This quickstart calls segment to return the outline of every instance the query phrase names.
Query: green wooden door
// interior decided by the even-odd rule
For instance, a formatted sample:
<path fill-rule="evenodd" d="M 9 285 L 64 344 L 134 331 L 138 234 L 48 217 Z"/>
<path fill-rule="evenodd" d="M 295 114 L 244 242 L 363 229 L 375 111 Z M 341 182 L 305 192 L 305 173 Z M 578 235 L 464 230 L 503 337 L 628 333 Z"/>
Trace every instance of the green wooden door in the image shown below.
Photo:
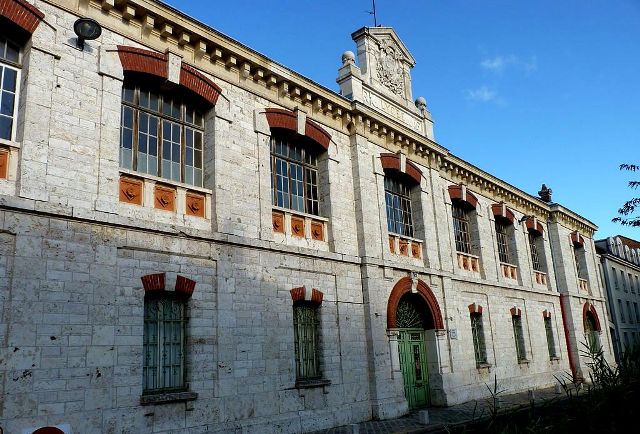
<path fill-rule="evenodd" d="M 425 342 L 425 334 L 424 330 L 416 329 L 401 329 L 399 333 L 399 346 L 400 364 L 403 378 L 405 394 L 410 409 L 424 407 L 430 404 L 429 393 L 429 386 Z"/>

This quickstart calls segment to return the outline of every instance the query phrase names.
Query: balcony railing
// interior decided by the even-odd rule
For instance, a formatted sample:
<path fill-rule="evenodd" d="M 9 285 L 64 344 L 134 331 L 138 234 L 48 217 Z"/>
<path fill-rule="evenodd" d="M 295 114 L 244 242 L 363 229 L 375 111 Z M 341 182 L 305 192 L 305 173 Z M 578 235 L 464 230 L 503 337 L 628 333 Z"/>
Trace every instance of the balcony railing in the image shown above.
<path fill-rule="evenodd" d="M 389 248 L 392 253 L 404 256 L 420 259 L 422 256 L 422 241 L 417 239 L 412 238 L 395 234 L 389 234 Z"/>
<path fill-rule="evenodd" d="M 518 277 L 517 272 L 517 266 L 510 264 L 501 262 L 500 265 L 501 270 L 502 274 L 505 278 L 516 280 L 517 280 Z"/>
<path fill-rule="evenodd" d="M 545 285 L 547 284 L 547 280 L 546 273 L 539 271 L 534 271 L 535 281 L 537 284 L 541 285 Z"/>
<path fill-rule="evenodd" d="M 457 259 L 459 267 L 464 270 L 475 272 L 479 272 L 479 257 L 477 256 L 461 252 L 457 252 Z"/>

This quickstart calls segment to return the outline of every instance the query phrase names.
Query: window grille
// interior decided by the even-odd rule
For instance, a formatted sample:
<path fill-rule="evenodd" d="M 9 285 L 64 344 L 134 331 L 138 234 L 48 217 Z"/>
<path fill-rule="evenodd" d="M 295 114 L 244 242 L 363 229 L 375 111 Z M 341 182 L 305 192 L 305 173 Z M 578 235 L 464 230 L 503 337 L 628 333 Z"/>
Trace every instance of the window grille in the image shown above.
<path fill-rule="evenodd" d="M 18 89 L 19 85 L 20 47 L 9 40 L 0 34 L 0 139 L 10 140 L 11 141 L 15 139 L 15 130 L 17 109 Z"/>
<path fill-rule="evenodd" d="M 401 181 L 386 175 L 384 180 L 386 207 L 387 214 L 388 232 L 406 236 L 413 237 L 413 233 L 412 212 L 410 194 L 410 187 Z"/>
<path fill-rule="evenodd" d="M 548 347 L 550 359 L 556 358 L 557 356 L 555 345 L 555 340 L 553 332 L 552 323 L 551 318 L 545 316 L 544 320 L 544 324 L 545 328 Z"/>
<path fill-rule="evenodd" d="M 452 205 L 452 212 L 456 250 L 462 253 L 471 254 L 470 235 L 469 231 L 470 227 L 468 215 L 468 211 L 465 209 L 463 204 L 455 202 Z"/>
<path fill-rule="evenodd" d="M 184 390 L 185 386 L 185 332 L 186 322 L 184 301 L 170 298 L 151 298 L 147 297 L 144 304 L 143 369 L 143 392 L 148 393 L 163 392 L 167 391 Z"/>
<path fill-rule="evenodd" d="M 476 364 L 486 364 L 487 360 L 485 342 L 483 327 L 482 322 L 482 314 L 478 313 L 471 313 L 470 315 L 475 358 Z"/>
<path fill-rule="evenodd" d="M 540 236 L 529 232 L 528 237 L 531 252 L 532 266 L 535 271 L 543 272 L 540 260 L 540 256 L 539 256 L 537 243 Z"/>
<path fill-rule="evenodd" d="M 517 358 L 519 362 L 526 360 L 526 353 L 524 337 L 522 325 L 521 316 L 517 315 L 513 315 L 512 320 L 516 349 L 517 354 Z"/>
<path fill-rule="evenodd" d="M 316 379 L 321 376 L 319 364 L 318 320 L 317 315 L 318 308 L 313 305 L 305 303 L 296 303 L 294 306 L 294 337 L 296 368 L 296 376 L 297 380 L 305 380 Z"/>
<path fill-rule="evenodd" d="M 500 262 L 509 264 L 511 263 L 510 258 L 509 246 L 508 244 L 509 240 L 507 230 L 508 232 L 508 226 L 502 219 L 496 218 L 495 223 L 497 242 L 499 257 Z"/>
<path fill-rule="evenodd" d="M 319 215 L 318 180 L 317 158 L 316 154 L 300 144 L 289 138 L 274 134 L 271 139 L 272 173 L 272 185 L 273 203 L 277 206 L 308 214 Z"/>
<path fill-rule="evenodd" d="M 203 154 L 204 118 L 201 112 L 179 98 L 142 86 L 125 83 L 122 94 L 120 151 L 120 167 L 200 187 L 203 185 Z"/>

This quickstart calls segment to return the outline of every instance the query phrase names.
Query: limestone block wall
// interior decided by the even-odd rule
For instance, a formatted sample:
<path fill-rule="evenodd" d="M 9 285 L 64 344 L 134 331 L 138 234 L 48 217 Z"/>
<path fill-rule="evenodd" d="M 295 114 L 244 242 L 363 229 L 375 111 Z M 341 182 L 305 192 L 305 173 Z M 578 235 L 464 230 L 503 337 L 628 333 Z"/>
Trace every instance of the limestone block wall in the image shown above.
<path fill-rule="evenodd" d="M 3 365 L 1 424 L 8 432 L 19 432 L 23 427 L 69 423 L 76 432 L 166 432 L 189 429 L 225 432 L 241 427 L 246 432 L 303 432 L 370 418 L 368 367 L 361 357 L 366 351 L 360 277 L 357 265 L 337 261 L 334 256 L 319 260 L 256 247 L 226 245 L 189 237 L 160 234 L 128 227 L 114 227 L 75 219 L 53 218 L 17 211 L 1 211 L 0 218 L 2 307 Z M 190 391 L 199 394 L 195 402 L 140 406 L 142 387 L 143 292 L 140 276 L 160 272 L 167 273 L 167 288 L 171 288 L 178 274 L 197 281 L 196 289 L 188 304 L 187 347 L 187 378 Z M 324 300 L 320 309 L 321 366 L 324 377 L 332 383 L 326 387 L 307 389 L 295 389 L 292 302 L 289 290 L 302 285 L 324 291 Z"/>

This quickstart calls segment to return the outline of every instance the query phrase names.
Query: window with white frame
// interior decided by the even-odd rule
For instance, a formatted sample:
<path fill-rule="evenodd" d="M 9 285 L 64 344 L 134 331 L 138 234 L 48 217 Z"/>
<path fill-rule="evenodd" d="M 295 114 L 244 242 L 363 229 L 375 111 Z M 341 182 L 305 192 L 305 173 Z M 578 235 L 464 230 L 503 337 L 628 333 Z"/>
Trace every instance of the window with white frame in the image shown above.
<path fill-rule="evenodd" d="M 126 80 L 122 92 L 120 151 L 120 167 L 131 170 L 199 187 L 203 187 L 204 117 L 202 106 L 180 94 L 163 91 L 158 87 L 135 84 Z"/>
<path fill-rule="evenodd" d="M 303 137 L 298 135 L 277 129 L 273 129 L 271 139 L 272 181 L 272 188 L 273 202 L 275 206 L 313 215 L 319 215 L 318 174 L 318 150 Z"/>
<path fill-rule="evenodd" d="M 144 304 L 143 359 L 143 393 L 148 394 L 186 390 L 185 371 L 186 311 L 186 300 L 178 296 L 173 296 L 165 293 L 159 296 L 150 294 L 145 297 Z"/>
<path fill-rule="evenodd" d="M 11 141 L 15 141 L 17 104 L 19 90 L 20 60 L 20 46 L 12 41 L 0 32 L 0 139 Z"/>

